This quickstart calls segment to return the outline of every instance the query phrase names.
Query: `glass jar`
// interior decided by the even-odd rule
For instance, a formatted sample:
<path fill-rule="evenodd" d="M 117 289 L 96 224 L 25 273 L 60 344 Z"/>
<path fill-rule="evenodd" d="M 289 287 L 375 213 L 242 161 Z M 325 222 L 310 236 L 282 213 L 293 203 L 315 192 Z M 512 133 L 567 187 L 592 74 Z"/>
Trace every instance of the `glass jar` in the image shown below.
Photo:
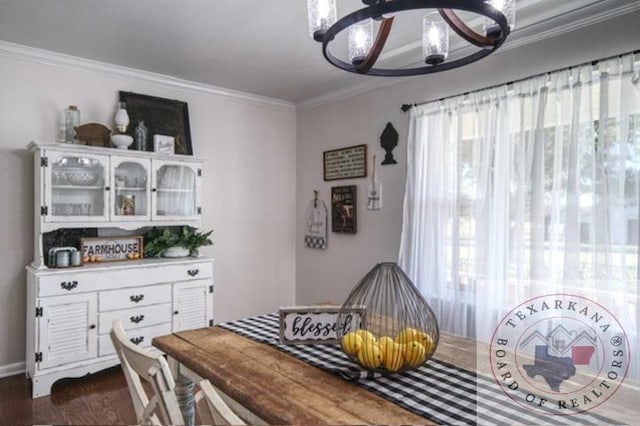
<path fill-rule="evenodd" d="M 145 151 L 147 146 L 147 140 L 148 130 L 144 125 L 144 121 L 139 121 L 138 125 L 135 130 L 135 137 L 136 149 L 140 151 Z"/>
<path fill-rule="evenodd" d="M 76 105 L 70 105 L 65 111 L 64 115 L 65 119 L 65 143 L 80 143 L 75 139 L 76 134 L 75 127 L 80 126 L 80 112 Z"/>
<path fill-rule="evenodd" d="M 65 111 L 61 111 L 59 114 L 58 121 L 57 142 L 61 143 L 65 143 L 66 139 L 66 115 Z"/>

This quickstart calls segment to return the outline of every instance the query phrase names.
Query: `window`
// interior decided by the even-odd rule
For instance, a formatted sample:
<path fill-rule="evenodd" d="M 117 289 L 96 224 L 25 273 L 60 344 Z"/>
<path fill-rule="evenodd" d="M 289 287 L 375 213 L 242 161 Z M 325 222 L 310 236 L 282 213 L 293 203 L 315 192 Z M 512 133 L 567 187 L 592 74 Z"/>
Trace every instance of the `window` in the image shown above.
<path fill-rule="evenodd" d="M 567 70 L 414 108 L 410 124 L 403 228 L 399 263 L 421 290 L 436 313 L 443 330 L 488 341 L 496 325 L 506 312 L 534 295 L 573 291 L 607 306 L 623 324 L 628 336 L 638 345 L 638 222 L 640 215 L 640 86 L 632 76 L 640 67 L 631 55 L 600 63 L 596 70 L 589 65 Z M 638 364 L 631 368 L 638 374 Z"/>

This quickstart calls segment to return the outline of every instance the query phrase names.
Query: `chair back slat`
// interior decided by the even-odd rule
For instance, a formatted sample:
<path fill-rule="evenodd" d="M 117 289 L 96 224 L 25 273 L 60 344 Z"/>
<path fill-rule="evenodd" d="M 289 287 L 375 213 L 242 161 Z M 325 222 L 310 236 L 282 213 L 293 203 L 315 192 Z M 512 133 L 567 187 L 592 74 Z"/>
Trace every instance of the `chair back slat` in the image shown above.
<path fill-rule="evenodd" d="M 114 320 L 110 336 L 121 364 L 128 386 L 136 414 L 138 423 L 145 425 L 184 425 L 184 420 L 176 396 L 175 389 L 176 385 L 167 362 L 163 356 L 140 348 L 130 342 L 119 320 Z M 199 383 L 200 390 L 195 396 L 196 407 L 202 424 L 212 424 L 245 425 L 246 423 L 236 415 L 222 399 L 208 380 L 204 380 Z M 141 379 L 149 383 L 154 394 L 150 400 L 144 389 Z"/>
<path fill-rule="evenodd" d="M 137 418 L 139 424 L 165 424 L 180 425 L 185 424 L 174 392 L 175 384 L 167 362 L 161 354 L 156 355 L 148 351 L 139 348 L 129 341 L 120 321 L 115 320 L 110 335 L 127 381 Z M 150 402 L 140 379 L 147 381 L 151 386 L 154 392 L 154 396 Z"/>
<path fill-rule="evenodd" d="M 235 414 L 223 400 L 208 380 L 204 380 L 198 383 L 201 390 L 197 393 L 196 398 L 197 409 L 201 416 L 201 419 L 204 424 L 212 424 L 217 425 L 221 424 L 230 425 L 245 425 L 246 423 Z M 207 413 L 208 419 L 204 421 L 203 413 Z"/>

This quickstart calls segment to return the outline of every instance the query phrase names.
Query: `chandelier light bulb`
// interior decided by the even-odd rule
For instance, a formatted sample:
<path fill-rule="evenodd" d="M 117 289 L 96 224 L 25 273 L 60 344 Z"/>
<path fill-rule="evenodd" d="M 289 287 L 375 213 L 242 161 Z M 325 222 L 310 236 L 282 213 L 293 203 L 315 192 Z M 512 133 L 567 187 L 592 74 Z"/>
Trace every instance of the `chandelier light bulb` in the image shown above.
<path fill-rule="evenodd" d="M 490 0 L 486 3 L 504 14 L 511 31 L 515 28 L 515 16 L 516 0 Z M 483 29 L 486 35 L 490 37 L 495 37 L 500 31 L 499 26 L 492 20 L 488 18 L 484 18 Z"/>
<path fill-rule="evenodd" d="M 337 20 L 337 15 L 336 0 L 307 0 L 308 24 L 309 34 L 315 41 L 320 41 L 329 27 L 331 27 Z"/>
<path fill-rule="evenodd" d="M 434 12 L 426 15 L 423 19 L 423 35 L 422 39 L 423 55 L 426 63 L 430 65 L 436 65 L 443 62 L 447 59 L 449 51 L 449 26 L 442 18 L 438 12 Z"/>
<path fill-rule="evenodd" d="M 362 63 L 368 54 L 372 44 L 373 22 L 370 18 L 366 20 L 354 25 L 349 28 L 348 41 L 349 60 L 355 65 Z"/>

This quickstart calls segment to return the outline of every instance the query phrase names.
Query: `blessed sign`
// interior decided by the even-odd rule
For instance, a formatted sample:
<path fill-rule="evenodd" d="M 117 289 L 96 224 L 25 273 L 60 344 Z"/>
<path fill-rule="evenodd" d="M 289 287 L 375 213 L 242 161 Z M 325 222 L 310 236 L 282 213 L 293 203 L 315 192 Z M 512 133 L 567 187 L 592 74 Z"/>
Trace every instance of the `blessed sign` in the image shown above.
<path fill-rule="evenodd" d="M 303 306 L 284 308 L 280 308 L 279 312 L 280 332 L 280 344 L 287 344 L 337 343 L 337 316 L 341 306 L 337 305 L 317 305 L 315 306 Z M 342 327 L 346 330 L 361 328 L 364 318 L 365 308 L 354 308 L 347 315 Z"/>

